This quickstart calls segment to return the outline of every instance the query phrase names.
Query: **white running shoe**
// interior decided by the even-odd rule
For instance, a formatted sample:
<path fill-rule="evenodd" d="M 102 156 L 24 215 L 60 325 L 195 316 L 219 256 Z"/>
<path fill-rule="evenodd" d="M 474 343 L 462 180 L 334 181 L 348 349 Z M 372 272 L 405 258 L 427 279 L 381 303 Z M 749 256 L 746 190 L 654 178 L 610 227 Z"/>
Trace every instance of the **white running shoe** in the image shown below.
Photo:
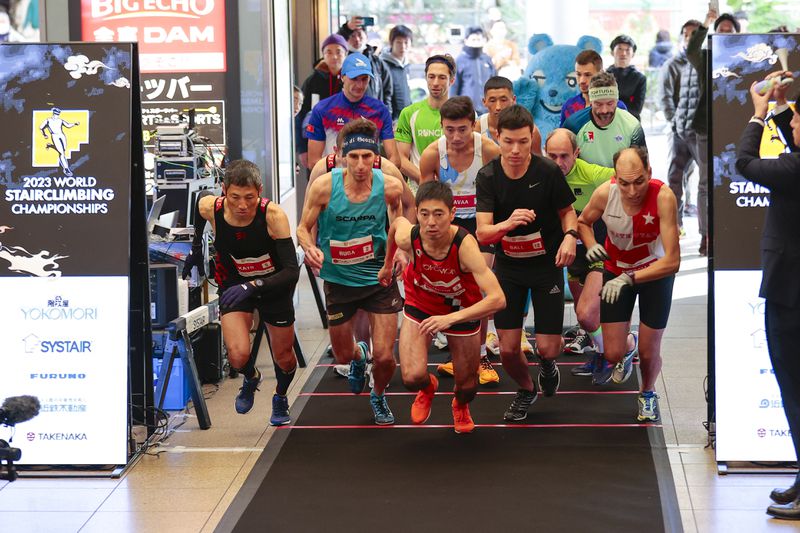
<path fill-rule="evenodd" d="M 436 334 L 433 340 L 433 343 L 436 348 L 440 350 L 447 350 L 448 346 L 447 336 L 440 332 Z"/>
<path fill-rule="evenodd" d="M 486 338 L 486 350 L 496 356 L 499 356 L 500 352 L 499 342 L 499 338 L 495 332 L 488 332 Z"/>

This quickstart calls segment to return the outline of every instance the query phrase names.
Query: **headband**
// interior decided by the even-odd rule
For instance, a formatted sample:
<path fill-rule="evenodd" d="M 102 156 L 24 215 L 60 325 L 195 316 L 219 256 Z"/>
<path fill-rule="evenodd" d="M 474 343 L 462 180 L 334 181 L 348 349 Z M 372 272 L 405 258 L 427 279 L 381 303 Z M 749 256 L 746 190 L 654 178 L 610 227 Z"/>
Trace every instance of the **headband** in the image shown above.
<path fill-rule="evenodd" d="M 588 92 L 589 102 L 593 102 L 597 100 L 606 99 L 619 99 L 619 91 L 617 86 L 605 86 L 603 87 L 594 87 L 590 88 Z"/>
<path fill-rule="evenodd" d="M 378 154 L 379 150 L 377 141 L 372 137 L 365 135 L 362 133 L 353 133 L 345 136 L 342 143 L 341 148 L 342 154 L 345 155 L 352 150 L 357 149 L 366 149 Z"/>
<path fill-rule="evenodd" d="M 440 55 L 430 57 L 426 60 L 425 69 L 427 71 L 428 66 L 435 63 L 441 63 L 446 65 L 451 75 L 455 72 L 455 66 L 452 59 Z"/>

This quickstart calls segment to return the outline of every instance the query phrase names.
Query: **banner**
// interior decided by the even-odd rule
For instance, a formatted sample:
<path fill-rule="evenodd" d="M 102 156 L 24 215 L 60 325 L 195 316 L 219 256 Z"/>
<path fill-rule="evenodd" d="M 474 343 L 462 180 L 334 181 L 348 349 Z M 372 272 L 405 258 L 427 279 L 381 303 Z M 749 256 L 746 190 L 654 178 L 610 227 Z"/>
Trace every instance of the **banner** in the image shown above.
<path fill-rule="evenodd" d="M 714 336 L 716 435 L 716 456 L 718 461 L 795 461 L 791 437 L 767 350 L 764 317 L 764 300 L 758 297 L 761 279 L 760 242 L 766 209 L 769 205 L 769 190 L 747 180 L 738 174 L 735 167 L 737 142 L 754 111 L 748 94 L 751 84 L 764 78 L 767 74 L 782 69 L 777 50 L 788 49 L 788 68 L 795 71 L 800 65 L 799 36 L 786 34 L 714 34 L 711 39 L 711 125 L 713 228 L 713 286 L 714 318 L 711 330 Z M 775 157 L 787 150 L 774 124 L 768 120 L 761 146 L 761 157 Z"/>
<path fill-rule="evenodd" d="M 132 45 L 65 44 L 13 44 L 0 46 L 0 90 L 3 127 L 0 131 L 0 288 L 0 319 L 4 333 L 0 338 L 0 363 L 4 370 L 0 397 L 29 394 L 39 397 L 43 409 L 36 418 L 19 426 L 15 443 L 22 451 L 22 464 L 123 464 L 127 462 L 128 345 L 132 96 L 131 89 Z"/>

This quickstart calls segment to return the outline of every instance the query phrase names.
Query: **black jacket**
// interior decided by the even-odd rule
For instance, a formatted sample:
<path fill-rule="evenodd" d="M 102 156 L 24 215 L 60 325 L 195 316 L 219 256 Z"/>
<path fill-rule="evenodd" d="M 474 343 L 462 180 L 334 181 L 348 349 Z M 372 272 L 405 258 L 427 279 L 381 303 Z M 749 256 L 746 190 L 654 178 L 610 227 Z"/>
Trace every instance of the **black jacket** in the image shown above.
<path fill-rule="evenodd" d="M 409 64 L 401 65 L 398 59 L 394 57 L 388 49 L 385 49 L 380 56 L 389 71 L 391 75 L 393 88 L 392 103 L 390 108 L 393 121 L 397 120 L 401 111 L 412 103 L 408 77 Z"/>
<path fill-rule="evenodd" d="M 697 132 L 703 134 L 708 134 L 708 128 L 707 97 L 706 92 L 706 76 L 708 55 L 707 50 L 702 49 L 702 45 L 706 38 L 709 29 L 701 25 L 693 34 L 687 46 L 686 53 L 688 59 L 690 63 L 694 68 L 698 77 L 699 96 L 694 117 L 692 120 L 692 128 Z"/>
<path fill-rule="evenodd" d="M 788 307 L 800 307 L 800 277 L 796 274 L 800 261 L 800 233 L 797 228 L 797 217 L 800 212 L 800 152 L 794 151 L 788 154 L 782 154 L 776 159 L 760 159 L 759 150 L 764 126 L 756 123 L 749 123 L 741 136 L 737 150 L 736 168 L 741 175 L 754 182 L 770 189 L 770 205 L 767 212 L 761 243 L 763 277 L 759 295 L 771 302 Z M 793 112 L 788 109 L 774 117 L 776 124 L 787 140 L 793 139 L 790 124 Z M 789 141 L 790 148 L 797 149 L 793 142 Z"/>
<path fill-rule="evenodd" d="M 682 52 L 674 57 L 665 64 L 662 71 L 661 103 L 666 117 L 672 124 L 673 131 L 682 136 L 689 130 L 693 129 L 694 118 L 700 99 L 700 85 L 698 73 L 689 62 L 686 54 Z"/>
<path fill-rule="evenodd" d="M 342 87 L 342 82 L 340 76 L 331 74 L 326 63 L 320 61 L 316 66 L 313 73 L 304 81 L 301 88 L 304 98 L 302 106 L 300 111 L 295 118 L 295 145 L 298 153 L 307 153 L 307 139 L 303 134 L 303 121 L 312 109 L 312 105 L 341 91 Z"/>
<path fill-rule="evenodd" d="M 629 112 L 639 119 L 645 102 L 646 84 L 646 77 L 633 66 L 622 68 L 612 66 L 607 69 L 609 73 L 613 74 L 617 81 L 619 93 L 619 100 L 625 104 Z"/>

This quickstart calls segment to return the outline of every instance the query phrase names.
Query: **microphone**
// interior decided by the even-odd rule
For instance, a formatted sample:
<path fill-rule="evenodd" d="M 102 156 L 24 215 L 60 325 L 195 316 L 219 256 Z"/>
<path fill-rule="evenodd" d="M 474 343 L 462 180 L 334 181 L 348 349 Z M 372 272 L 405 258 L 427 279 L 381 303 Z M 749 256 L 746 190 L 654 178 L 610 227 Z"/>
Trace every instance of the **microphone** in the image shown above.
<path fill-rule="evenodd" d="M 40 407 L 40 403 L 37 397 L 26 395 L 21 396 L 11 397 L 5 399 L 0 407 L 0 424 L 12 426 L 18 423 L 26 422 L 39 414 Z"/>

